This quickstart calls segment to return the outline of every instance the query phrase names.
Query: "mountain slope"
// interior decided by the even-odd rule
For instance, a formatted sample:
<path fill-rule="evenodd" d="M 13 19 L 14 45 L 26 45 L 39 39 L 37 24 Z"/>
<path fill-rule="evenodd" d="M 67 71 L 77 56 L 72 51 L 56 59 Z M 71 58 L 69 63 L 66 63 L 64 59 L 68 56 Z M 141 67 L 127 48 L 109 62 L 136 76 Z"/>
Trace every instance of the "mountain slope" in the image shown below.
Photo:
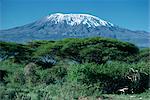
<path fill-rule="evenodd" d="M 45 17 L 39 20 L 29 24 L 23 26 L 17 27 L 11 29 L 5 30 L 1 30 L 0 33 L 0 40 L 3 41 L 10 41 L 15 42 L 22 43 L 34 40 L 54 40 L 66 38 L 76 38 L 93 37 L 98 36 L 114 38 L 124 41 L 133 43 L 140 47 L 150 47 L 149 45 L 149 41 L 150 35 L 148 32 L 137 31 L 133 31 L 126 29 L 124 29 L 112 24 L 112 23 L 105 21 L 97 17 L 91 15 L 85 14 L 67 14 L 55 13 L 57 14 L 52 14 Z"/>

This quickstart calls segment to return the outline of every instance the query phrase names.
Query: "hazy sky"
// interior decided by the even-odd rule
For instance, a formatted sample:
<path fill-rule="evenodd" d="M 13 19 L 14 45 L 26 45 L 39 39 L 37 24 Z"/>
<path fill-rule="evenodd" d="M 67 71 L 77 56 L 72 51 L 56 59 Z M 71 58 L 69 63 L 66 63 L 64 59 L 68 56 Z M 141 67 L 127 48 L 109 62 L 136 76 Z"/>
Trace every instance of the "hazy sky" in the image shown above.
<path fill-rule="evenodd" d="M 49 14 L 61 12 L 62 13 L 86 13 L 94 15 L 103 19 L 109 21 L 114 24 L 118 25 L 122 27 L 131 29 L 132 30 L 144 30 L 148 31 L 149 14 L 148 11 L 150 9 L 149 4 L 149 0 L 0 0 L 0 29 L 6 29 L 30 23 L 43 17 Z"/>

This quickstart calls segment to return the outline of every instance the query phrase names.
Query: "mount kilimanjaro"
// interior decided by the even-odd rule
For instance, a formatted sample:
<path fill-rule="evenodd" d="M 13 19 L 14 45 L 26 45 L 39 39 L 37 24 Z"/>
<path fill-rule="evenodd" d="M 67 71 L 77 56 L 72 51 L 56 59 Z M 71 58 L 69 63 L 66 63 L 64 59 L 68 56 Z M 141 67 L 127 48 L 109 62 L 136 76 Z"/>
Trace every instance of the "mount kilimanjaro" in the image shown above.
<path fill-rule="evenodd" d="M 124 41 L 132 43 L 142 48 L 145 47 L 150 47 L 149 41 L 150 37 L 150 33 L 149 32 L 141 31 L 133 31 L 128 29 L 122 28 L 109 22 L 103 20 L 97 17 L 87 14 L 69 14 L 55 13 L 57 14 L 52 14 L 45 17 L 32 23 L 26 25 L 13 28 L 5 30 L 0 30 L 0 41 L 15 42 L 19 43 L 23 43 L 28 42 L 34 40 L 57 40 L 65 38 L 77 38 L 94 37 L 98 36 L 103 37 L 113 38 Z"/>

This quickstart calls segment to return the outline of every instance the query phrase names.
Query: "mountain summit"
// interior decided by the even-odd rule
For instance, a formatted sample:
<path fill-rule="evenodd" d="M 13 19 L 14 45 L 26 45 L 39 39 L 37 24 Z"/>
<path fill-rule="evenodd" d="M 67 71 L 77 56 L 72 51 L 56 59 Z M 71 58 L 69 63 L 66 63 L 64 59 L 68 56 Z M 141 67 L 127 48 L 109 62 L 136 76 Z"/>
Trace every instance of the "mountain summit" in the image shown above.
<path fill-rule="evenodd" d="M 50 15 L 45 18 L 46 21 L 52 21 L 56 24 L 61 23 L 67 23 L 69 25 L 73 26 L 83 24 L 88 25 L 88 27 L 92 27 L 103 26 L 111 27 L 114 26 L 112 23 L 105 21 L 97 17 L 87 14 L 67 14 L 58 13 Z"/>
<path fill-rule="evenodd" d="M 150 47 L 149 42 L 150 35 L 148 32 L 140 31 L 132 31 L 128 29 L 121 28 L 107 21 L 101 19 L 97 17 L 87 14 L 70 14 L 54 13 L 56 14 L 51 14 L 41 19 L 26 25 L 13 28 L 5 30 L 1 30 L 0 33 L 0 41 L 8 41 L 22 43 L 28 42 L 34 40 L 56 40 L 66 38 L 78 38 L 93 37 L 97 36 L 104 37 L 113 38 L 128 42 L 130 42 L 140 47 Z"/>

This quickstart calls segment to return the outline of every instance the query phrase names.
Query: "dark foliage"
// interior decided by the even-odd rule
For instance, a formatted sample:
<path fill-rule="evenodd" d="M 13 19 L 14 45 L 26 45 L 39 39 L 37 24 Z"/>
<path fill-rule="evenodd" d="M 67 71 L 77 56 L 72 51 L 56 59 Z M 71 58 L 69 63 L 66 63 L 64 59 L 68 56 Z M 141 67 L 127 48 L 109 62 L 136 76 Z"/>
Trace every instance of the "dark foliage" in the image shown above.
<path fill-rule="evenodd" d="M 52 54 L 57 56 L 61 58 L 66 58 L 71 59 L 77 61 L 81 63 L 88 62 L 94 62 L 99 64 L 104 63 L 111 60 L 118 60 L 120 61 L 131 55 L 137 54 L 139 51 L 139 49 L 135 46 L 132 44 L 118 41 L 118 40 L 103 38 L 87 38 L 85 39 L 66 39 L 55 42 L 56 43 L 51 43 L 43 45 L 34 53 L 35 57 L 34 55 L 35 58 L 41 56 L 47 55 L 47 54 L 51 55 Z"/>
<path fill-rule="evenodd" d="M 23 62 L 27 62 L 31 60 L 31 55 L 33 51 L 32 48 L 31 48 L 26 45 L 13 43 L 1 42 L 0 43 L 0 58 L 3 60 L 7 59 L 11 59 L 15 62 L 19 63 Z"/>

